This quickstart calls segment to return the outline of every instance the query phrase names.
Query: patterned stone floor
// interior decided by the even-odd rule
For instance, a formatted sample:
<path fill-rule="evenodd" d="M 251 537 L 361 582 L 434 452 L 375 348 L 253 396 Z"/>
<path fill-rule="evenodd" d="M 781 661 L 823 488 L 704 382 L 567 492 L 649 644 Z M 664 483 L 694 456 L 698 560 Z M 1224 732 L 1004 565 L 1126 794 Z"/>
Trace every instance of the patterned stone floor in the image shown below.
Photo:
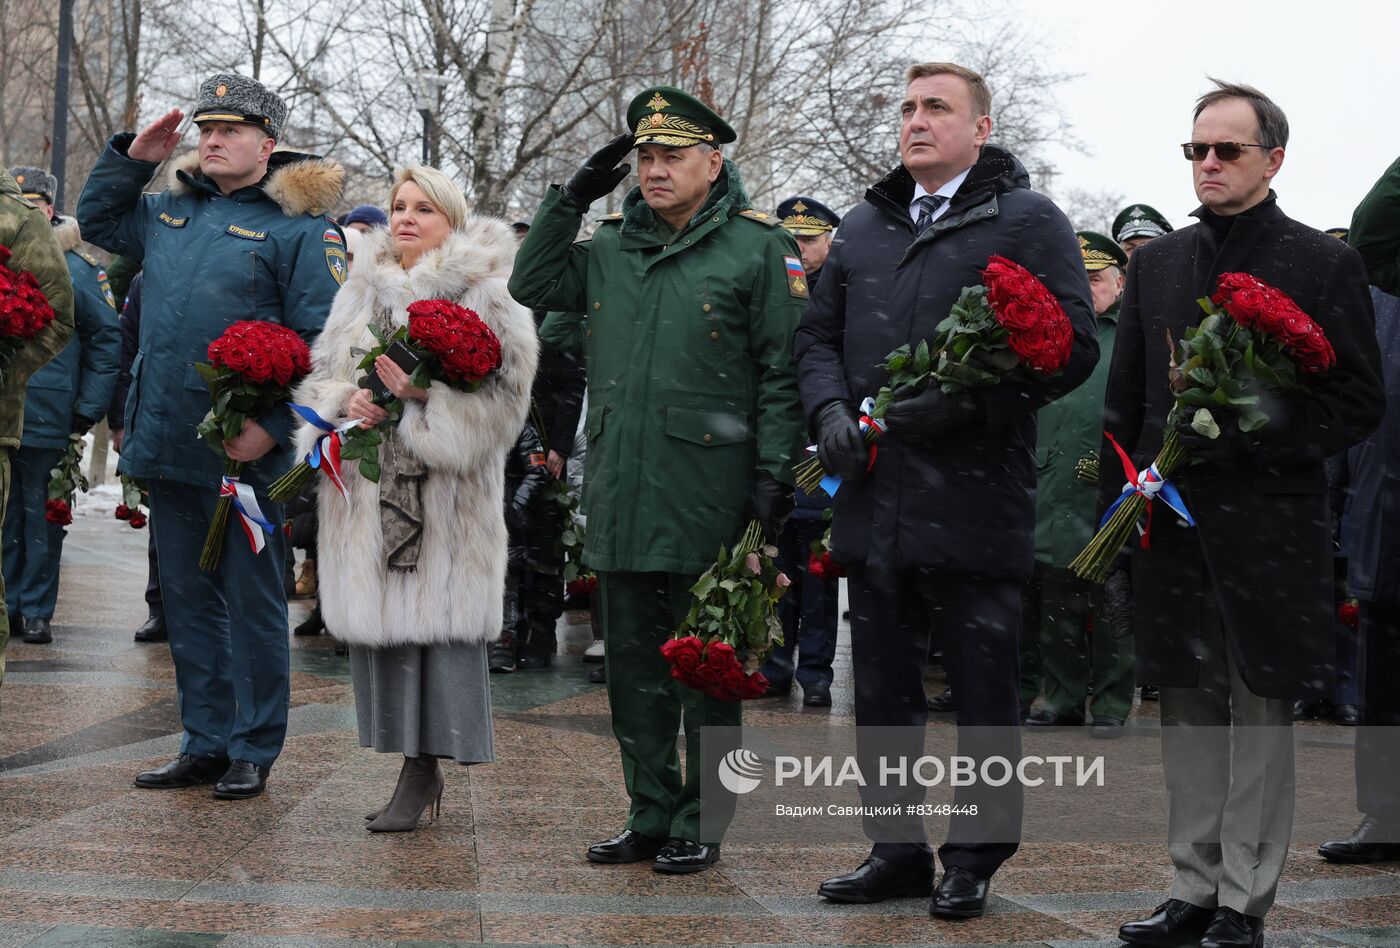
<path fill-rule="evenodd" d="M 356 746 L 347 668 L 327 639 L 295 640 L 291 734 L 264 798 L 246 802 L 217 802 L 204 790 L 153 792 L 132 788 L 131 776 L 175 751 L 178 731 L 172 667 L 166 647 L 134 645 L 129 632 L 143 619 L 144 535 L 108 519 L 81 518 L 69 535 L 53 646 L 10 645 L 8 676 L 0 693 L 0 946 L 421 946 L 463 943 L 784 945 L 907 944 L 1035 946 L 1114 946 L 1116 925 L 1156 905 L 1171 873 L 1164 851 L 1157 845 L 1026 845 L 998 877 L 987 917 L 958 924 L 929 919 L 924 899 L 862 907 L 826 905 L 814 893 L 819 880 L 858 864 L 864 848 L 796 837 L 780 847 L 726 844 L 722 863 L 697 877 L 660 877 L 644 866 L 598 867 L 582 859 L 584 846 L 617 830 L 626 804 L 603 691 L 590 684 L 576 655 L 588 638 L 585 624 L 569 624 L 555 670 L 494 678 L 498 762 L 449 772 L 441 821 L 412 835 L 370 836 L 360 818 L 392 789 L 398 762 Z M 1400 945 L 1400 866 L 1338 868 L 1312 855 L 1316 840 L 1297 841 L 1269 928 L 1269 946 Z M 815 720 L 796 698 L 751 706 L 750 723 Z M 849 654 L 843 634 L 833 710 L 815 712 L 841 722 L 849 713 Z M 1354 816 L 1349 801 L 1342 803 L 1334 828 L 1348 828 Z"/>

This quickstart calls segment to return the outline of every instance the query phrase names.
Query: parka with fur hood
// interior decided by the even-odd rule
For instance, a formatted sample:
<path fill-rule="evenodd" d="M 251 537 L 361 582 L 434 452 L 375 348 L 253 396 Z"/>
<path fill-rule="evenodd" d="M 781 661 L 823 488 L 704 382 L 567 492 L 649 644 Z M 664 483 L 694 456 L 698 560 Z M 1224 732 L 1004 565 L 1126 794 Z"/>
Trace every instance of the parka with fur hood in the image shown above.
<path fill-rule="evenodd" d="M 388 313 L 394 326 L 407 325 L 407 305 L 423 299 L 448 299 L 476 312 L 501 340 L 502 366 L 474 393 L 464 393 L 434 381 L 427 403 L 408 401 L 394 435 L 428 472 L 422 487 L 423 531 L 414 572 L 388 570 L 379 503 L 380 485 L 360 477 L 354 461 L 342 465 L 349 502 L 323 477 L 319 489 L 318 571 L 323 614 L 328 628 L 341 640 L 364 647 L 492 641 L 500 632 L 508 539 L 503 515 L 506 457 L 527 415 L 530 390 L 538 359 L 538 344 L 531 312 L 513 301 L 506 287 L 515 251 L 514 235 L 503 221 L 470 215 L 464 224 L 408 271 L 403 269 L 386 228 L 371 232 L 357 253 L 354 270 L 337 297 L 313 353 L 313 373 L 297 390 L 296 399 L 328 420 L 343 420 L 345 402 L 358 386 L 360 353 L 376 345 L 368 326 L 374 312 Z M 308 452 L 320 431 L 305 425 L 296 433 L 298 455 Z"/>
<path fill-rule="evenodd" d="M 113 137 L 86 183 L 76 212 L 85 239 L 106 250 L 144 262 L 143 307 L 138 351 L 132 364 L 120 471 L 136 477 L 215 487 L 223 474 L 224 458 L 200 442 L 195 429 L 211 407 L 209 391 L 194 364 L 206 360 L 208 345 L 230 325 L 241 320 L 263 320 L 288 326 L 312 344 L 347 273 L 344 237 L 336 224 L 323 214 L 339 201 L 345 171 L 332 161 L 290 151 L 273 152 L 263 181 L 225 195 L 199 171 L 197 152 L 173 160 L 170 188 L 156 194 L 142 193 L 158 166 L 127 157 L 133 135 L 127 132 Z M 292 413 L 281 404 L 257 420 L 277 440 L 277 448 L 244 468 L 243 480 L 261 490 L 291 466 Z"/>

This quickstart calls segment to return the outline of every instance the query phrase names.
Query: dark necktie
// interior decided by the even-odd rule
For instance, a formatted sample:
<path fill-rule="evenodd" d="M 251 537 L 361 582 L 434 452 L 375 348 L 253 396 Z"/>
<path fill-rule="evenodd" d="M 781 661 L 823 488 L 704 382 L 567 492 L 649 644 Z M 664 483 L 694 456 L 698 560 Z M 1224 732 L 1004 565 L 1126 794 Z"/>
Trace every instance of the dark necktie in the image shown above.
<path fill-rule="evenodd" d="M 926 194 L 918 198 L 915 202 L 919 209 L 918 217 L 915 224 L 917 233 L 921 235 L 932 223 L 934 213 L 946 203 L 948 199 L 945 195 L 932 195 Z"/>

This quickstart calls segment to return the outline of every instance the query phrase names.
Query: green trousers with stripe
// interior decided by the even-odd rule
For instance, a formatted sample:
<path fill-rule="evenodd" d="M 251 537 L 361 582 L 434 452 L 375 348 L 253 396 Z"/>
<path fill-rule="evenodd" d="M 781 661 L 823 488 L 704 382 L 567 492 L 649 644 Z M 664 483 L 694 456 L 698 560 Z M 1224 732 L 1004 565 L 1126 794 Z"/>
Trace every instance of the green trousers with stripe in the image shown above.
<path fill-rule="evenodd" d="M 631 806 L 626 828 L 657 839 L 677 838 L 709 844 L 719 843 L 719 838 L 700 839 L 700 813 L 706 806 L 705 827 L 711 836 L 716 827 L 727 825 L 734 809 L 734 798 L 728 794 L 701 801 L 701 727 L 738 727 L 741 722 L 740 702 L 713 699 L 670 678 L 670 666 L 658 651 L 687 614 L 696 577 L 668 573 L 600 572 L 597 599 L 605 645 L 607 686 L 614 733 L 618 741 Z M 706 755 L 711 768 L 719 762 L 715 741 L 710 741 Z M 685 765 L 683 773 L 677 736 L 683 732 L 685 740 Z"/>

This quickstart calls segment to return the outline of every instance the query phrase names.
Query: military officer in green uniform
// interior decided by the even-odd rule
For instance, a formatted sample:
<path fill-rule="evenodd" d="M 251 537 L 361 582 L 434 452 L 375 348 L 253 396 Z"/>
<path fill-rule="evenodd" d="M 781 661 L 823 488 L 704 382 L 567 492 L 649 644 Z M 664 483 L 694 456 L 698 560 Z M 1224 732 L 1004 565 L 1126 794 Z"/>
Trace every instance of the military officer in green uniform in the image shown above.
<path fill-rule="evenodd" d="M 1095 528 L 1096 484 L 1078 475 L 1077 464 L 1097 451 L 1102 437 L 1102 414 L 1110 360 L 1100 360 L 1087 381 L 1064 397 L 1038 410 L 1035 573 L 1024 592 L 1022 638 L 1022 704 L 1027 707 L 1043 685 L 1044 708 L 1025 720 L 1031 726 L 1084 725 L 1086 696 L 1094 736 L 1117 738 L 1131 709 L 1134 691 L 1133 638 L 1116 636 L 1105 615 L 1102 587 L 1082 582 L 1066 567 L 1091 538 Z M 1091 289 L 1101 350 L 1111 351 L 1116 331 L 1118 302 L 1129 257 L 1117 242 L 1101 234 L 1082 230 L 1078 235 Z"/>
<path fill-rule="evenodd" d="M 1112 226 L 1112 238 L 1129 258 L 1138 247 L 1157 237 L 1172 232 L 1174 228 L 1160 212 L 1146 204 L 1133 204 L 1123 209 L 1116 217 Z"/>
<path fill-rule="evenodd" d="M 79 248 L 81 237 L 76 219 L 57 215 L 53 204 L 58 180 L 42 168 L 17 166 L 11 172 L 27 197 L 49 216 L 72 282 L 76 333 L 61 353 L 31 376 L 28 385 L 21 446 L 12 457 L 11 494 L 5 512 L 3 567 L 8 612 L 25 642 L 42 644 L 52 641 L 50 624 L 57 601 L 60 563 L 65 527 L 47 521 L 45 508 L 51 473 L 69 449 L 71 436 L 85 434 L 106 412 L 117 380 L 121 342 L 114 296 L 105 271 L 91 254 Z"/>
<path fill-rule="evenodd" d="M 8 172 L 0 167 L 0 245 L 11 251 L 8 268 L 17 273 L 28 271 L 34 274 L 55 313 L 55 320 L 26 344 L 4 368 L 3 386 L 0 390 L 0 510 L 8 503 L 11 475 L 11 455 L 19 447 L 24 418 L 26 386 L 32 374 L 62 351 L 73 332 L 73 290 L 67 267 L 45 212 L 23 195 L 22 188 Z M 0 626 L 0 678 L 4 677 L 4 648 L 10 636 L 9 617 Z"/>
<path fill-rule="evenodd" d="M 520 303 L 553 311 L 540 332 L 546 343 L 584 351 L 589 389 L 587 419 L 586 561 L 598 574 L 610 706 L 632 808 L 624 832 L 589 849 L 592 862 L 615 863 L 653 860 L 657 872 L 701 872 L 718 858 L 719 838 L 700 839 L 700 727 L 739 725 L 739 703 L 715 700 L 673 682 L 658 650 L 688 611 L 691 587 L 722 546 L 735 543 L 752 516 L 775 536 L 792 507 L 792 467 L 802 444 L 802 417 L 790 347 L 809 289 L 794 241 L 773 216 L 751 209 L 737 169 L 718 149 L 736 138 L 732 128 L 710 108 L 678 89 L 656 85 L 631 100 L 629 129 L 595 154 L 562 186 L 551 187 L 519 250 L 509 289 Z M 602 221 L 591 241 L 572 243 L 590 203 L 610 193 L 630 170 L 621 160 L 636 146 L 639 184 L 625 196 L 622 212 Z M 706 800 L 706 827 L 722 825 L 734 799 Z M 683 777 L 676 742 L 678 726 L 685 730 L 687 754 Z"/>
<path fill-rule="evenodd" d="M 236 521 L 227 532 L 221 563 L 212 573 L 198 569 L 200 550 L 216 506 L 225 459 L 202 443 L 195 429 L 210 407 L 209 390 L 194 367 L 228 326 L 242 320 L 270 321 L 295 330 L 309 343 L 317 337 L 347 271 L 344 237 L 325 211 L 339 202 L 345 171 L 332 161 L 277 148 L 287 117 L 286 103 L 254 78 L 222 73 L 201 82 L 192 121 L 198 128 L 198 149 L 175 160 L 169 189 L 145 194 L 157 166 L 171 156 L 181 138 L 182 110 L 173 109 L 138 134 L 114 135 L 86 182 L 77 212 L 83 233 L 97 246 L 142 262 L 142 312 L 126 407 L 120 471 L 148 482 L 169 643 L 174 661 L 184 736 L 177 759 L 136 776 L 136 786 L 157 791 L 213 783 L 217 799 L 243 799 L 260 795 L 283 745 L 287 728 L 290 681 L 287 606 L 282 584 L 285 543 L 281 505 L 266 500 L 265 488 L 292 465 L 292 413 L 282 404 L 245 424 L 241 434 L 223 444 L 224 454 L 244 464 L 242 482 L 255 490 L 264 516 L 274 525 L 260 554 L 254 554 Z"/>

